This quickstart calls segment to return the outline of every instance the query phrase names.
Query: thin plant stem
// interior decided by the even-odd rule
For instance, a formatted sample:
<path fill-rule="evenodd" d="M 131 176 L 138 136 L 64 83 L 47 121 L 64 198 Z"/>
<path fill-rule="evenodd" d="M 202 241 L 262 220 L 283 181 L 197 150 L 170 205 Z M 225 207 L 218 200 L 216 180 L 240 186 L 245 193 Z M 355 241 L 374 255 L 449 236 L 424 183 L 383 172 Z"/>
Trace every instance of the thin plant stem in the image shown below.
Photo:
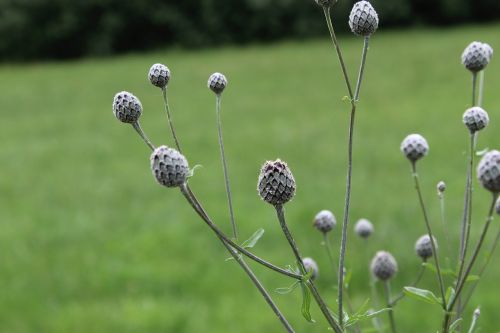
<path fill-rule="evenodd" d="M 423 276 L 425 272 L 426 268 L 426 266 L 422 264 L 419 272 L 416 278 L 412 284 L 409 285 L 412 287 L 417 287 Z M 399 301 L 405 297 L 405 294 L 402 292 L 401 291 L 398 295 L 391 300 L 391 306 L 395 306 Z M 425 260 L 424 263 L 426 262 Z"/>
<path fill-rule="evenodd" d="M 222 131 L 221 112 L 221 93 L 216 94 L 216 108 L 217 120 L 218 136 L 220 152 L 221 160 L 223 168 L 223 172 L 224 176 L 226 193 L 227 197 L 230 220 L 234 239 L 237 240 L 238 236 L 237 227 L 235 222 L 231 191 L 229 179 L 228 170 L 227 164 L 225 156 L 225 151 L 223 141 Z"/>
<path fill-rule="evenodd" d="M 165 86 L 163 89 L 162 87 L 162 92 L 164 104 L 164 106 L 166 113 L 171 133 L 175 142 L 176 147 L 179 152 L 182 153 L 182 151 L 175 130 L 168 102 L 167 93 L 167 89 Z"/>
<path fill-rule="evenodd" d="M 476 104 L 476 95 L 477 77 L 477 72 L 473 72 L 472 75 L 472 106 L 475 106 Z"/>
<path fill-rule="evenodd" d="M 139 121 L 135 121 L 137 122 L 132 123 L 132 125 L 135 130 L 146 144 L 151 150 L 154 150 L 156 148 L 148 138 L 142 129 L 140 125 Z"/>
<path fill-rule="evenodd" d="M 478 102 L 478 106 L 481 107 L 483 103 L 484 85 L 484 70 L 482 70 L 479 75 L 479 83 Z"/>
<path fill-rule="evenodd" d="M 438 195 L 440 206 L 440 213 L 443 230 L 443 232 L 445 239 L 447 255 L 448 260 L 450 259 L 451 255 L 450 241 L 449 236 L 447 230 L 446 219 L 446 215 L 445 206 L 446 208 L 445 201 L 445 194 L 443 193 L 439 193 Z"/>
<path fill-rule="evenodd" d="M 384 288 L 386 300 L 387 307 L 389 308 L 388 314 L 390 323 L 391 331 L 392 333 L 396 333 L 396 328 L 393 310 L 393 307 L 391 299 L 391 293 L 390 282 L 391 281 L 388 280 L 384 281 Z"/>
<path fill-rule="evenodd" d="M 474 313 L 472 319 L 470 327 L 468 331 L 468 333 L 472 333 L 474 332 L 476 328 L 477 322 L 479 316 Z"/>
<path fill-rule="evenodd" d="M 426 208 L 421 191 L 419 178 L 416 167 L 416 162 L 412 162 L 412 173 L 414 180 L 415 184 L 415 188 L 417 192 L 420 206 L 422 211 L 425 223 L 429 237 L 430 237 L 432 250 L 437 272 L 439 285 L 443 303 L 443 308 L 447 307 L 446 306 L 446 300 L 444 288 L 444 284 L 438 257 L 437 249 L 428 216 Z"/>
<path fill-rule="evenodd" d="M 368 52 L 370 36 L 366 36 L 365 38 L 364 36 L 364 42 L 362 56 L 361 63 L 358 75 L 357 84 L 355 90 L 354 98 L 355 102 L 358 102 L 359 95 L 365 67 L 366 61 L 366 57 Z"/>

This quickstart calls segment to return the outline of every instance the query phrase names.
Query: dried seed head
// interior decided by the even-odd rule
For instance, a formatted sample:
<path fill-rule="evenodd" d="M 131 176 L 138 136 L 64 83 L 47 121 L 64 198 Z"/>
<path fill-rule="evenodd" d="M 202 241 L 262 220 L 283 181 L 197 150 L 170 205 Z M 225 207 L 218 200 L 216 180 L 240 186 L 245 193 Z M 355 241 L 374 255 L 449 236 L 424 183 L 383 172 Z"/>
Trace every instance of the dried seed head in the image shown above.
<path fill-rule="evenodd" d="M 428 234 L 422 236 L 416 241 L 415 246 L 415 250 L 418 256 L 424 260 L 425 261 L 426 260 L 433 255 L 433 251 L 431 241 L 431 239 Z M 436 240 L 433 236 L 435 248 L 438 249 L 438 245 Z"/>
<path fill-rule="evenodd" d="M 466 110 L 463 116 L 463 122 L 467 127 L 472 134 L 483 129 L 488 125 L 489 121 L 489 117 L 487 112 L 480 107 L 476 106 Z"/>
<path fill-rule="evenodd" d="M 294 178 L 286 163 L 278 159 L 278 160 L 265 162 L 261 169 L 261 170 L 258 180 L 258 187 L 257 189 L 260 196 L 263 200 L 274 206 L 283 205 L 292 199 L 295 193 L 296 185 Z"/>
<path fill-rule="evenodd" d="M 446 185 L 444 181 L 440 181 L 437 185 L 437 190 L 439 195 L 440 194 L 444 193 L 446 189 Z"/>
<path fill-rule="evenodd" d="M 336 219 L 332 212 L 328 210 L 322 210 L 315 216 L 313 224 L 316 229 L 324 233 L 326 233 L 332 230 L 336 225 Z"/>
<path fill-rule="evenodd" d="M 185 183 L 188 177 L 189 171 L 188 162 L 184 156 L 176 150 L 165 146 L 160 146 L 153 151 L 150 158 L 152 172 L 158 183 L 167 187 L 176 187 Z"/>
<path fill-rule="evenodd" d="M 394 276 L 398 269 L 397 263 L 395 259 L 389 252 L 383 251 L 379 251 L 372 260 L 371 265 L 371 271 L 374 276 L 380 280 L 385 281 L 389 279 Z"/>
<path fill-rule="evenodd" d="M 500 193 L 500 152 L 496 150 L 492 150 L 484 155 L 478 165 L 477 170 L 477 175 L 478 179 L 484 188 L 494 193 Z"/>
<path fill-rule="evenodd" d="M 323 7 L 328 8 L 332 6 L 336 3 L 336 0 L 315 0 L 315 1 L 318 5 Z"/>
<path fill-rule="evenodd" d="M 488 45 L 480 42 L 474 41 L 467 46 L 463 52 L 461 57 L 463 65 L 469 70 L 474 73 L 478 72 L 484 69 L 488 64 L 491 58 L 492 54 L 492 48 Z"/>
<path fill-rule="evenodd" d="M 423 157 L 428 154 L 429 147 L 427 142 L 425 138 L 418 134 L 409 134 L 403 141 L 400 148 L 403 153 L 410 161 L 415 162 Z"/>
<path fill-rule="evenodd" d="M 219 73 L 216 72 L 211 75 L 208 80 L 208 86 L 213 92 L 217 94 L 221 94 L 226 87 L 228 83 L 227 79 L 226 78 L 223 74 Z"/>
<path fill-rule="evenodd" d="M 477 320 L 480 316 L 480 309 L 478 306 L 478 309 L 477 307 L 473 313 L 474 318 Z"/>
<path fill-rule="evenodd" d="M 305 268 L 308 273 L 312 271 L 311 281 L 312 280 L 316 280 L 319 275 L 319 269 L 317 264 L 312 258 L 308 257 L 302 259 Z"/>
<path fill-rule="evenodd" d="M 367 37 L 374 33 L 378 27 L 379 20 L 376 12 L 372 6 L 368 1 L 362 1 L 355 3 L 351 11 L 349 18 L 349 24 L 351 31 L 357 35 L 363 36 Z"/>
<path fill-rule="evenodd" d="M 165 65 L 158 63 L 152 65 L 149 71 L 148 76 L 150 82 L 155 86 L 161 88 L 165 88 L 167 85 L 170 79 L 171 74 L 169 69 Z"/>
<path fill-rule="evenodd" d="M 499 197 L 496 202 L 496 207 L 495 205 L 496 212 L 499 216 L 500 214 L 500 197 Z"/>
<path fill-rule="evenodd" d="M 130 93 L 125 91 L 115 94 L 112 107 L 115 117 L 122 122 L 127 123 L 134 123 L 138 120 L 142 113 L 142 107 L 141 103 L 137 97 Z"/>
<path fill-rule="evenodd" d="M 356 222 L 354 229 L 356 234 L 362 238 L 366 239 L 367 238 L 374 232 L 374 228 L 373 225 L 369 220 L 365 219 L 361 219 Z"/>

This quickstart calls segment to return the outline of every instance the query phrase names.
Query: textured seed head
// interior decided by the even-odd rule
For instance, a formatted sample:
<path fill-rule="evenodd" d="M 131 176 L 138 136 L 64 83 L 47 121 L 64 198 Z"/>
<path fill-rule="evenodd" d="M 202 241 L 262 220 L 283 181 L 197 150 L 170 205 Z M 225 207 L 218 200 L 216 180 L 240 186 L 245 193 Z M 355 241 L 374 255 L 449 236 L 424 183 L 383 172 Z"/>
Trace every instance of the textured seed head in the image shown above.
<path fill-rule="evenodd" d="M 499 197 L 496 202 L 496 207 L 495 205 L 496 212 L 499 216 L 500 214 L 500 197 Z"/>
<path fill-rule="evenodd" d="M 423 157 L 428 154 L 429 147 L 427 142 L 425 138 L 418 134 L 409 134 L 403 141 L 400 148 L 403 153 L 410 161 L 415 162 Z"/>
<path fill-rule="evenodd" d="M 115 94 L 112 107 L 115 117 L 122 122 L 127 123 L 134 123 L 138 120 L 141 115 L 142 111 L 142 107 L 141 103 L 137 97 L 130 93 L 125 91 Z"/>
<path fill-rule="evenodd" d="M 366 239 L 367 238 L 374 232 L 374 228 L 373 225 L 369 220 L 365 219 L 361 219 L 356 222 L 354 229 L 356 234 L 362 238 Z"/>
<path fill-rule="evenodd" d="M 463 116 L 463 122 L 467 127 L 472 134 L 483 129 L 488 125 L 489 121 L 489 117 L 487 112 L 480 107 L 476 106 L 466 110 Z"/>
<path fill-rule="evenodd" d="M 165 88 L 167 85 L 170 79 L 171 74 L 169 69 L 165 65 L 157 63 L 152 65 L 149 71 L 148 76 L 150 82 L 155 86 L 161 88 Z"/>
<path fill-rule="evenodd" d="M 439 195 L 440 194 L 444 193 L 446 189 L 446 185 L 444 181 L 440 181 L 437 185 L 437 190 Z"/>
<path fill-rule="evenodd" d="M 214 93 L 219 94 L 223 92 L 223 91 L 226 87 L 228 83 L 227 79 L 226 78 L 223 74 L 219 73 L 214 73 L 209 77 L 208 82 L 208 86 Z"/>
<path fill-rule="evenodd" d="M 319 275 L 319 269 L 317 264 L 312 258 L 306 257 L 304 258 L 303 259 L 303 263 L 305 268 L 308 273 L 312 271 L 311 281 L 312 280 L 316 280 Z"/>
<path fill-rule="evenodd" d="M 389 279 L 394 276 L 398 269 L 397 263 L 395 259 L 389 252 L 383 251 L 379 251 L 372 260 L 371 265 L 371 271 L 374 276 L 380 280 L 385 281 Z"/>
<path fill-rule="evenodd" d="M 315 216 L 313 224 L 316 229 L 324 233 L 326 233 L 332 230 L 336 225 L 336 219 L 332 212 L 328 210 L 322 210 Z"/>
<path fill-rule="evenodd" d="M 327 8 L 333 6 L 334 3 L 335 5 L 336 0 L 315 0 L 316 3 L 320 6 Z"/>
<path fill-rule="evenodd" d="M 426 260 L 433 255 L 433 251 L 431 242 L 431 238 L 427 234 L 422 236 L 416 241 L 415 246 L 415 250 L 418 256 L 424 260 Z M 436 239 L 433 236 L 434 242 L 434 244 L 436 248 L 438 247 Z"/>
<path fill-rule="evenodd" d="M 150 158 L 152 172 L 158 183 L 167 187 L 176 187 L 185 183 L 189 173 L 189 167 L 186 158 L 176 150 L 165 146 L 160 146 L 153 151 Z"/>
<path fill-rule="evenodd" d="M 369 36 L 375 32 L 378 27 L 379 20 L 376 12 L 372 6 L 368 1 L 360 1 L 355 3 L 351 11 L 349 18 L 349 24 L 351 31 L 357 35 L 364 36 Z"/>
<path fill-rule="evenodd" d="M 494 193 L 500 193 L 500 152 L 496 150 L 492 150 L 484 155 L 478 165 L 477 170 L 477 175 L 478 179 L 484 188 Z"/>
<path fill-rule="evenodd" d="M 261 198 L 272 205 L 277 206 L 286 203 L 292 199 L 295 193 L 296 185 L 294 178 L 286 163 L 278 159 L 278 160 L 265 162 L 261 169 L 261 170 L 258 180 L 258 192 Z"/>
<path fill-rule="evenodd" d="M 491 58 L 492 54 L 492 49 L 489 45 L 480 42 L 474 41 L 466 47 L 462 54 L 462 57 L 461 57 L 463 65 L 469 70 L 474 73 L 483 70 L 487 66 Z"/>

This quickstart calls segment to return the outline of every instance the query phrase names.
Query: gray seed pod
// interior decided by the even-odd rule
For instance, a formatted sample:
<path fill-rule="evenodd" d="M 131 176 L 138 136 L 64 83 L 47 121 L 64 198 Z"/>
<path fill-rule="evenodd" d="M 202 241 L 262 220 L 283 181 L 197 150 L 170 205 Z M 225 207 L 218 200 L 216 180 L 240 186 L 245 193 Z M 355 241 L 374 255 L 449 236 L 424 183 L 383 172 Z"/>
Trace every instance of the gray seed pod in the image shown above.
<path fill-rule="evenodd" d="M 150 159 L 152 172 L 158 183 L 167 187 L 176 187 L 185 183 L 189 173 L 189 169 L 188 162 L 184 156 L 176 150 L 163 145 L 155 149 L 151 155 Z"/>
<path fill-rule="evenodd" d="M 360 1 L 355 3 L 351 11 L 349 18 L 349 25 L 351 30 L 354 34 L 367 37 L 374 33 L 378 27 L 379 20 L 376 12 L 372 6 L 368 1 Z"/>
<path fill-rule="evenodd" d="M 480 42 L 475 41 L 467 46 L 462 54 L 462 64 L 469 70 L 474 73 L 478 72 L 484 69 L 488 64 L 492 54 L 492 49 L 484 44 Z"/>
<path fill-rule="evenodd" d="M 463 122 L 467 127 L 472 134 L 483 129 L 488 125 L 489 121 L 489 117 L 487 112 L 480 107 L 476 106 L 466 110 L 463 116 Z"/>
<path fill-rule="evenodd" d="M 500 152 L 496 150 L 492 150 L 484 155 L 478 165 L 477 170 L 477 175 L 478 179 L 484 188 L 494 193 L 500 193 Z"/>
<path fill-rule="evenodd" d="M 313 259 L 309 257 L 305 257 L 302 261 L 305 268 L 308 273 L 312 271 L 311 281 L 312 280 L 314 280 L 318 278 L 319 274 L 319 269 L 317 264 Z"/>
<path fill-rule="evenodd" d="M 431 241 L 431 239 L 428 234 L 422 236 L 416 241 L 415 246 L 415 250 L 418 256 L 424 260 L 425 261 L 426 260 L 433 255 L 433 251 Z M 436 240 L 433 236 L 435 248 L 438 249 L 438 245 Z"/>
<path fill-rule="evenodd" d="M 500 196 L 496 202 L 496 208 L 495 206 L 496 212 L 499 216 L 500 215 Z"/>
<path fill-rule="evenodd" d="M 380 280 L 385 281 L 393 277 L 398 269 L 397 263 L 395 259 L 389 252 L 383 251 L 379 251 L 372 260 L 371 265 L 371 271 L 374 276 Z"/>
<path fill-rule="evenodd" d="M 226 87 L 228 83 L 227 79 L 226 78 L 223 74 L 219 73 L 214 73 L 209 77 L 208 82 L 208 86 L 213 92 L 217 94 L 221 94 Z"/>
<path fill-rule="evenodd" d="M 336 219 L 332 212 L 328 210 L 322 210 L 315 216 L 313 224 L 316 229 L 324 233 L 326 233 L 332 230 L 336 225 Z"/>
<path fill-rule="evenodd" d="M 286 163 L 279 160 L 265 162 L 261 169 L 261 170 L 258 180 L 258 192 L 261 198 L 272 205 L 277 206 L 286 203 L 292 199 L 295 193 L 296 185 L 294 178 Z"/>
<path fill-rule="evenodd" d="M 374 228 L 373 225 L 369 220 L 365 219 L 361 219 L 356 222 L 354 229 L 356 234 L 362 238 L 366 239 L 367 238 L 374 232 Z"/>
<path fill-rule="evenodd" d="M 440 194 L 444 193 L 446 189 L 446 185 L 444 181 L 440 181 L 437 185 L 436 187 L 438 192 L 438 194 Z"/>
<path fill-rule="evenodd" d="M 122 122 L 127 123 L 133 123 L 137 122 L 142 113 L 142 105 L 138 98 L 132 94 L 125 91 L 115 94 L 112 107 L 115 117 Z"/>
<path fill-rule="evenodd" d="M 415 162 L 423 157 L 428 154 L 429 147 L 427 142 L 425 138 L 418 134 L 409 134 L 403 141 L 400 148 L 403 153 L 410 161 Z"/>
<path fill-rule="evenodd" d="M 153 64 L 150 69 L 148 75 L 149 81 L 155 86 L 161 88 L 165 88 L 167 85 L 170 79 L 171 74 L 169 69 L 165 65 L 157 63 L 158 64 Z"/>
<path fill-rule="evenodd" d="M 336 3 L 336 0 L 315 0 L 315 1 L 318 5 L 323 7 L 328 8 L 332 6 Z"/>

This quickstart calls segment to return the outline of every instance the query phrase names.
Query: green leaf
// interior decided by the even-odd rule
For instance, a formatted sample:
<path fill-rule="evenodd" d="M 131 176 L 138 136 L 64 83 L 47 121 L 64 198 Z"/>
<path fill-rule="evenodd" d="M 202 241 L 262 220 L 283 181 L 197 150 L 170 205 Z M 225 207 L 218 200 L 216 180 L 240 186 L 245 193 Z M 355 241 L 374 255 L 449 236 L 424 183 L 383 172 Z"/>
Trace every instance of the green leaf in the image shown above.
<path fill-rule="evenodd" d="M 265 231 L 263 228 L 259 228 L 250 238 L 244 241 L 240 246 L 246 249 L 249 248 L 253 248 L 259 240 L 263 235 Z"/>
<path fill-rule="evenodd" d="M 450 332 L 452 333 L 456 332 L 456 330 L 460 323 L 462 322 L 463 318 L 459 318 L 453 322 L 450 326 Z"/>
<path fill-rule="evenodd" d="M 480 279 L 480 276 L 476 275 L 469 275 L 466 280 L 465 282 L 472 282 L 476 281 Z"/>
<path fill-rule="evenodd" d="M 299 281 L 297 281 L 288 287 L 277 288 L 275 291 L 276 292 L 283 295 L 287 294 L 295 290 L 299 283 Z"/>
<path fill-rule="evenodd" d="M 444 276 L 452 276 L 456 278 L 457 276 L 457 274 L 451 269 L 445 269 L 441 268 L 441 274 Z M 437 274 L 437 270 L 435 266 L 431 263 L 427 262 L 422 263 L 423 266 L 429 269 L 436 274 Z"/>
<path fill-rule="evenodd" d="M 389 308 L 385 308 L 375 311 L 371 310 L 371 309 L 363 313 L 356 313 L 355 315 L 351 316 L 347 322 L 346 320 L 346 327 L 349 327 L 356 324 L 359 321 L 363 320 L 370 319 L 380 314 L 392 310 Z"/>
<path fill-rule="evenodd" d="M 196 165 L 192 168 L 190 169 L 188 173 L 187 178 L 189 178 L 193 177 L 196 170 L 196 169 L 201 168 L 202 168 L 202 165 L 196 164 L 198 165 Z"/>
<path fill-rule="evenodd" d="M 302 291 L 303 297 L 303 299 L 301 311 L 303 316 L 308 322 L 312 323 L 316 322 L 312 319 L 310 312 L 311 296 L 310 291 L 307 286 L 303 283 L 300 283 Z"/>
<path fill-rule="evenodd" d="M 476 154 L 478 156 L 482 156 L 486 154 L 489 150 L 489 148 L 486 148 L 480 151 L 477 151 Z"/>
<path fill-rule="evenodd" d="M 441 300 L 432 293 L 431 291 L 412 287 L 404 287 L 404 292 L 406 295 L 416 299 L 419 300 L 432 304 L 441 305 Z"/>
<path fill-rule="evenodd" d="M 450 288 L 449 286 L 446 292 L 445 299 L 446 297 L 446 303 L 448 304 L 453 297 L 454 299 L 455 294 L 455 290 L 454 288 L 450 286 Z"/>

